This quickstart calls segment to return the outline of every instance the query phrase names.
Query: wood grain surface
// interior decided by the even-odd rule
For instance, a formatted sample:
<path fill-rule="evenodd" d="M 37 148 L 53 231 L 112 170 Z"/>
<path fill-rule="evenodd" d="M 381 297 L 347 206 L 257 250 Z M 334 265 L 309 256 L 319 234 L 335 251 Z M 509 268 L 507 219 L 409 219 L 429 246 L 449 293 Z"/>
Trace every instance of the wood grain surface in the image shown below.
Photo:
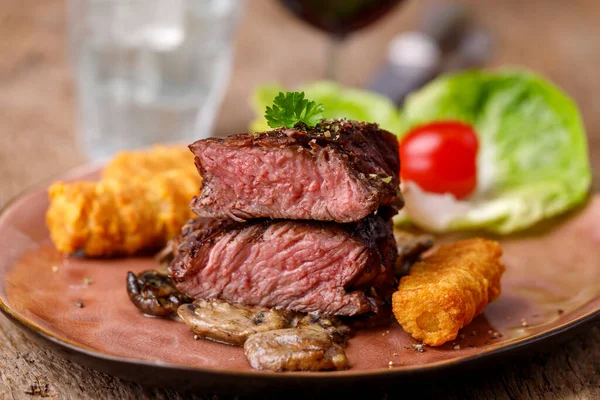
<path fill-rule="evenodd" d="M 0 5 L 0 200 L 1 205 L 24 188 L 86 161 L 76 146 L 76 111 L 65 43 L 65 0 L 1 0 Z M 600 90 L 598 67 L 600 63 L 600 2 L 593 0 L 495 0 L 467 1 L 475 25 L 489 29 L 494 36 L 496 48 L 488 66 L 524 65 L 545 74 L 576 99 L 581 107 L 589 137 L 590 153 L 595 174 L 595 187 L 600 188 L 600 102 L 595 99 Z M 600 330 L 598 326 L 587 329 L 564 344 L 550 346 L 531 356 L 506 362 L 480 372 L 451 378 L 436 377 L 435 381 L 386 387 L 364 393 L 358 388 L 349 388 L 345 396 L 380 399 L 397 398 L 397 394 L 441 398 L 566 398 L 587 399 L 600 398 Z M 271 0 L 248 0 L 245 15 L 238 35 L 234 72 L 216 127 L 218 135 L 243 131 L 252 115 L 246 100 L 253 86 L 264 81 L 280 81 L 290 85 L 321 78 L 324 72 L 324 54 L 327 44 L 324 36 L 291 18 Z M 187 398 L 210 399 L 232 398 L 207 394 L 186 394 L 129 383 L 73 364 L 43 349 L 27 338 L 4 317 L 0 317 L 0 399 L 17 399 L 34 397 L 112 399 L 146 398 L 175 399 Z M 340 80 L 347 85 L 361 85 L 380 64 L 388 41 L 394 34 L 414 27 L 420 13 L 433 2 L 412 0 L 374 27 L 350 39 L 342 49 Z M 335 396 L 327 393 L 311 393 L 312 397 Z M 276 398 L 276 394 L 261 394 L 260 398 Z"/>

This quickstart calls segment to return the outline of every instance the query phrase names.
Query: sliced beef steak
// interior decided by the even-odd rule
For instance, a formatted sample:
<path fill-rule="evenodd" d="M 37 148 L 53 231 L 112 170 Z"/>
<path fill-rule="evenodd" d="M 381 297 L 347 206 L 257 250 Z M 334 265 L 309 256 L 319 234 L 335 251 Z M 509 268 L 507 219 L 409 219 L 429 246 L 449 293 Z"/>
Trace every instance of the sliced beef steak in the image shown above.
<path fill-rule="evenodd" d="M 355 222 L 376 211 L 381 206 L 388 206 L 394 212 L 403 206 L 403 202 L 399 188 L 399 163 L 397 138 L 389 132 L 379 129 L 379 125 L 345 120 L 327 120 L 320 123 L 314 128 L 282 128 L 258 134 L 238 134 L 225 139 L 212 138 L 197 141 L 189 146 L 195 157 L 195 164 L 203 180 L 201 193 L 191 201 L 191 208 L 200 217 L 230 218 L 239 221 L 255 218 L 294 219 L 344 222 Z"/>
<path fill-rule="evenodd" d="M 268 307 L 278 307 L 301 312 L 316 312 L 335 315 L 352 315 L 378 311 L 381 299 L 394 289 L 393 269 L 397 254 L 392 231 L 391 221 L 378 216 L 370 216 L 360 222 L 352 224 L 340 224 L 309 221 L 288 221 L 254 220 L 244 224 L 230 220 L 199 219 L 186 226 L 175 250 L 175 257 L 170 266 L 171 277 L 182 292 L 196 299 L 210 299 L 217 298 L 235 303 Z"/>

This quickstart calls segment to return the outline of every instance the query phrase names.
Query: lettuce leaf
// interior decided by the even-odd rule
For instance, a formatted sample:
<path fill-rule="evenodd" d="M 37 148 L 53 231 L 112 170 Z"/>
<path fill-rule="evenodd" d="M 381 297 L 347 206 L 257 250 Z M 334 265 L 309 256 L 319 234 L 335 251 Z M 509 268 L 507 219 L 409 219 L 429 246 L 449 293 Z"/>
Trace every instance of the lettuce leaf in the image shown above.
<path fill-rule="evenodd" d="M 355 120 L 371 122 L 376 122 L 384 129 L 397 134 L 401 132 L 402 126 L 399 117 L 399 112 L 390 100 L 377 94 L 359 89 L 347 88 L 333 82 L 325 81 L 319 81 L 293 89 L 305 92 L 306 98 L 322 104 L 325 109 L 323 114 L 325 118 L 334 118 L 343 117 Z M 263 131 L 270 129 L 264 117 L 266 107 L 271 106 L 276 95 L 280 92 L 285 92 L 286 88 L 278 84 L 267 84 L 256 87 L 250 102 L 257 118 L 250 125 L 250 131 L 254 132 Z"/>
<path fill-rule="evenodd" d="M 584 129 L 579 112 L 574 102 L 558 89 L 534 73 L 508 70 L 497 72 L 471 71 L 440 77 L 408 98 L 402 111 L 402 132 L 406 133 L 413 126 L 436 120 L 449 119 L 461 120 L 475 125 L 480 141 L 480 150 L 478 158 L 478 191 L 467 201 L 458 201 L 452 197 L 430 194 L 413 187 L 406 190 L 406 211 L 401 219 L 408 217 L 420 227 L 440 232 L 467 229 L 480 229 L 505 234 L 526 228 L 543 219 L 562 213 L 585 200 L 591 183 L 591 175 Z M 429 218 L 426 211 L 435 206 L 437 218 Z"/>

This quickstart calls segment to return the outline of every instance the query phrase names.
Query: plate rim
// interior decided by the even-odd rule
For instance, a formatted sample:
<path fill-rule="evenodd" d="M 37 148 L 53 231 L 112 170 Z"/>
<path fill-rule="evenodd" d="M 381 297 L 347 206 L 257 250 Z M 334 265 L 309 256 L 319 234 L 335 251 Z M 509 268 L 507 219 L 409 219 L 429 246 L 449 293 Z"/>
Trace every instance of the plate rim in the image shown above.
<path fill-rule="evenodd" d="M 286 372 L 282 373 L 256 370 L 231 370 L 189 366 L 157 361 L 129 358 L 102 353 L 81 344 L 57 336 L 35 323 L 23 317 L 4 303 L 0 297 L 0 311 L 12 322 L 43 338 L 63 348 L 90 358 L 106 362 L 115 363 L 174 371 L 183 371 L 201 374 L 212 374 L 232 378 L 266 378 L 286 381 L 290 379 L 299 378 L 310 380 L 320 380 L 325 378 L 330 381 L 337 381 L 357 378 L 380 377 L 399 377 L 443 371 L 455 367 L 463 367 L 488 358 L 497 357 L 530 347 L 543 341 L 555 338 L 600 319 L 600 308 L 594 311 L 547 331 L 523 338 L 501 347 L 456 360 L 447 360 L 426 364 L 417 364 L 387 368 L 381 368 L 369 370 L 355 370 L 351 369 L 340 371 L 299 372 Z"/>
<path fill-rule="evenodd" d="M 600 319 L 600 307 L 581 316 L 550 329 L 530 336 L 515 339 L 510 344 L 479 353 L 456 360 L 446 360 L 425 364 L 416 364 L 366 370 L 355 370 L 307 372 L 297 371 L 283 373 L 257 370 L 232 370 L 182 365 L 165 362 L 131 358 L 107 354 L 68 339 L 59 337 L 35 322 L 28 319 L 6 304 L 0 295 L 0 312 L 5 315 L 10 322 L 62 348 L 89 358 L 115 364 L 123 364 L 133 366 L 141 366 L 171 371 L 184 371 L 189 373 L 210 374 L 232 378 L 271 379 L 284 381 L 300 378 L 313 381 L 325 379 L 337 382 L 354 378 L 383 377 L 390 378 L 441 371 L 454 367 L 463 367 L 489 358 L 496 357 L 530 347 L 543 341 L 555 338 Z M 47 188 L 52 180 L 59 179 L 69 179 L 69 177 L 94 172 L 103 167 L 104 162 L 90 162 L 53 175 L 17 193 L 0 207 L 0 221 L 2 221 L 15 204 L 24 198 Z M 588 201 L 593 197 L 600 196 L 599 192 L 593 191 L 588 194 Z M 600 297 L 599 292 L 595 298 Z"/>

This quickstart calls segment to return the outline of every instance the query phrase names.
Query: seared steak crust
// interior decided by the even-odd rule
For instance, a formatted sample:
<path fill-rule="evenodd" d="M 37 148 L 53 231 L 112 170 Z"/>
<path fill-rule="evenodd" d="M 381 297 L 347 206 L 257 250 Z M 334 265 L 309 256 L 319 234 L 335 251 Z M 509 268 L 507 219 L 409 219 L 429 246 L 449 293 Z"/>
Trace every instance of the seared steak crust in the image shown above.
<path fill-rule="evenodd" d="M 375 124 L 338 119 L 321 121 L 314 129 L 301 126 L 292 129 L 280 128 L 258 134 L 243 134 L 233 135 L 225 139 L 212 138 L 197 141 L 189 146 L 195 157 L 195 164 L 203 179 L 201 194 L 192 199 L 191 208 L 199 217 L 230 218 L 239 221 L 257 218 L 316 220 L 320 221 L 355 222 L 378 210 L 382 206 L 388 206 L 394 213 L 403 206 L 403 202 L 399 188 L 399 163 L 397 138 L 393 134 L 381 129 Z"/>
<path fill-rule="evenodd" d="M 390 220 L 377 216 L 370 216 L 359 222 L 351 224 L 341 224 L 310 221 L 289 221 L 255 220 L 244 223 L 228 220 L 200 219 L 191 221 L 184 229 L 175 252 L 175 257 L 169 267 L 171 276 L 180 291 L 194 298 L 203 299 L 216 298 L 240 304 L 282 308 L 302 312 L 317 312 L 334 315 L 355 315 L 379 310 L 381 301 L 394 287 L 393 269 L 397 254 Z"/>

